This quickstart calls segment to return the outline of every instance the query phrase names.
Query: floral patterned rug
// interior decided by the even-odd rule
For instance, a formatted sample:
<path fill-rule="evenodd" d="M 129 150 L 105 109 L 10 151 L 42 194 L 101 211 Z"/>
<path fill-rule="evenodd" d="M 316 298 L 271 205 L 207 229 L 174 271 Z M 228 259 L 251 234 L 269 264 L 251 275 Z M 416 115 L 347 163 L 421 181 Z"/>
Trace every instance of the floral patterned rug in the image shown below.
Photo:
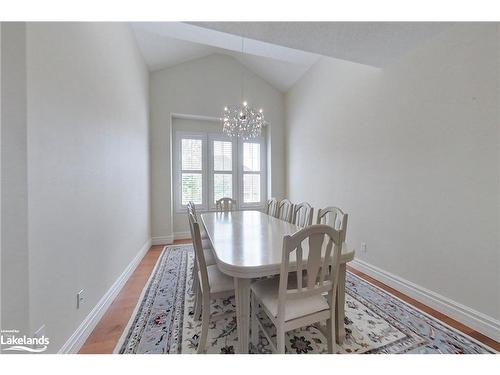
<path fill-rule="evenodd" d="M 339 349 L 339 353 L 495 353 L 492 349 L 411 306 L 381 289 L 348 272 L 346 283 L 346 312 L 345 323 L 346 337 L 343 345 Z M 196 353 L 202 321 L 195 320 L 193 314 L 194 298 L 191 275 L 194 258 L 192 245 L 175 245 L 165 247 L 145 288 L 136 309 L 115 350 L 116 353 L 129 354 L 135 353 L 140 354 Z M 234 353 L 237 346 L 236 318 L 233 313 L 224 318 L 210 323 L 207 352 L 222 354 Z M 327 353 L 327 341 L 321 332 L 312 325 L 287 333 L 286 353 Z M 213 315 L 234 312 L 235 306 L 234 297 L 212 301 L 211 311 Z M 258 343 L 252 345 L 252 353 L 271 353 L 271 348 L 266 338 L 260 333 Z M 260 316 L 264 324 L 272 333 L 274 327 L 266 317 Z"/>

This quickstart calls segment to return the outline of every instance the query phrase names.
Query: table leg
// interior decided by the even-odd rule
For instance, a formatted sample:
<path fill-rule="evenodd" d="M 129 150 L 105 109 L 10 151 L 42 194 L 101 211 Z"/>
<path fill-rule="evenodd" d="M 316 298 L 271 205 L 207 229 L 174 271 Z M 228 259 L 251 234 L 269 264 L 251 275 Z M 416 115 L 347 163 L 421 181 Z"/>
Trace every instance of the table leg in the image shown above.
<path fill-rule="evenodd" d="M 237 330 L 239 345 L 239 352 L 243 354 L 249 354 L 249 331 L 250 309 L 250 279 L 244 278 L 236 278 L 235 276 L 234 281 L 235 290 L 236 308 Z"/>
<path fill-rule="evenodd" d="M 345 309 L 345 294 L 346 272 L 346 263 L 341 263 L 339 271 L 339 279 L 336 300 L 336 342 L 340 345 L 342 344 L 345 338 L 345 329 L 344 325 Z"/>

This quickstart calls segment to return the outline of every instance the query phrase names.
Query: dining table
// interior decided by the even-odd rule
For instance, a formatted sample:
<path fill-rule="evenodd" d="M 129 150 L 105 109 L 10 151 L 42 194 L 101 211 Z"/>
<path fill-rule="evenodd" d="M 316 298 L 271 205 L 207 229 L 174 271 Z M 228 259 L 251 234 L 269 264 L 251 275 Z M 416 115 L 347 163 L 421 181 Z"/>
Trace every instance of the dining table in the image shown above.
<path fill-rule="evenodd" d="M 294 233 L 301 229 L 299 226 L 258 211 L 246 210 L 244 211 L 214 212 L 201 213 L 201 220 L 212 246 L 217 265 L 220 271 L 234 278 L 237 330 L 240 353 L 249 353 L 250 312 L 250 286 L 252 281 L 259 278 L 279 275 L 282 261 L 283 237 Z M 335 309 L 336 313 L 336 340 L 340 345 L 345 337 L 344 321 L 345 311 L 345 295 L 346 263 L 354 259 L 355 252 L 344 243 L 342 249 L 340 264 L 340 271 Z M 307 244 L 303 246 L 303 259 L 307 261 L 308 253 Z M 293 255 L 290 260 L 290 264 L 292 271 L 296 262 Z"/>

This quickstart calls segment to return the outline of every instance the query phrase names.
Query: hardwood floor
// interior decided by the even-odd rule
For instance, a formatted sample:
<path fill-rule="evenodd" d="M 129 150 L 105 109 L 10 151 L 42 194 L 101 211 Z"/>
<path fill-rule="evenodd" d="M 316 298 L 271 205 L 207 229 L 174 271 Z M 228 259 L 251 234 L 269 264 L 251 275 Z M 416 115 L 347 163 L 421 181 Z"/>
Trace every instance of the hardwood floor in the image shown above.
<path fill-rule="evenodd" d="M 86 354 L 105 354 L 112 353 L 133 312 L 142 291 L 151 273 L 164 246 L 158 245 L 152 246 L 103 317 L 86 341 L 79 353 Z M 435 310 L 407 296 L 361 272 L 348 266 L 349 271 L 376 285 L 399 298 L 429 314 L 434 317 L 482 342 L 500 352 L 500 343 L 497 342 Z M 186 240 L 176 240 L 174 244 L 187 243 L 192 242 L 188 239 Z"/>
<path fill-rule="evenodd" d="M 83 354 L 107 354 L 112 353 L 134 310 L 143 289 L 148 280 L 162 250 L 165 245 L 155 245 L 149 250 L 123 288 L 95 328 L 82 347 L 79 352 Z M 174 244 L 185 243 L 190 243 L 192 240 L 176 240 Z"/>

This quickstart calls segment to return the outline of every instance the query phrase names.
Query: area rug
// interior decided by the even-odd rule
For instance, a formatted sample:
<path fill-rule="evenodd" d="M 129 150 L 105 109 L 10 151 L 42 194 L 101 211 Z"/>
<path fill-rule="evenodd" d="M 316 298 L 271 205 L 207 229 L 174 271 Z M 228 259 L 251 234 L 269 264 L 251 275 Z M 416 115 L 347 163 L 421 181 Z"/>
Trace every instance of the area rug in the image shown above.
<path fill-rule="evenodd" d="M 346 312 L 345 323 L 346 337 L 338 353 L 495 353 L 492 349 L 441 322 L 348 271 L 346 282 Z M 145 287 L 135 311 L 116 348 L 114 353 L 129 354 L 181 354 L 196 353 L 202 322 L 193 318 L 194 297 L 192 287 L 193 281 L 191 275 L 194 259 L 193 246 L 184 244 L 165 247 L 149 280 Z M 227 314 L 227 317 L 210 324 L 207 346 L 207 353 L 220 354 L 234 353 L 238 345 L 234 297 L 212 301 L 211 310 L 213 314 Z M 287 333 L 286 353 L 327 353 L 327 341 L 321 332 L 312 325 Z M 271 347 L 265 337 L 260 333 L 258 343 L 251 343 L 251 353 L 271 353 Z M 261 316 L 264 324 L 271 332 L 273 328 L 272 323 Z"/>

